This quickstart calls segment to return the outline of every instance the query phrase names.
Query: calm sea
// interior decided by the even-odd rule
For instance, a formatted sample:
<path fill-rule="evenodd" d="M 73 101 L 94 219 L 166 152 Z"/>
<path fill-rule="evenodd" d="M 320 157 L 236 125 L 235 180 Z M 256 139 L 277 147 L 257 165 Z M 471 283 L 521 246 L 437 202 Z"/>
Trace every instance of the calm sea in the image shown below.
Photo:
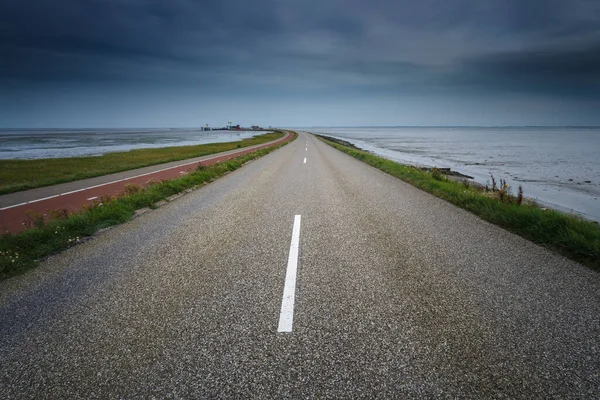
<path fill-rule="evenodd" d="M 0 129 L 0 159 L 35 159 L 101 155 L 110 152 L 119 152 L 142 148 L 156 148 L 172 146 L 181 146 L 208 143 L 227 142 L 241 140 L 262 133 L 254 131 L 203 131 L 196 129 L 170 129 L 75 129 L 71 130 L 59 129 L 30 130 L 24 129 Z"/>
<path fill-rule="evenodd" d="M 587 218 L 600 221 L 600 128 L 530 127 L 485 128 L 479 127 L 365 127 L 361 128 L 305 128 L 310 132 L 328 135 L 346 140 L 389 159 L 413 165 L 447 167 L 474 177 L 476 181 L 483 183 L 491 180 L 490 173 L 498 179 L 505 178 L 515 191 L 520 184 L 523 188 L 525 195 L 555 208 L 580 214 Z"/>

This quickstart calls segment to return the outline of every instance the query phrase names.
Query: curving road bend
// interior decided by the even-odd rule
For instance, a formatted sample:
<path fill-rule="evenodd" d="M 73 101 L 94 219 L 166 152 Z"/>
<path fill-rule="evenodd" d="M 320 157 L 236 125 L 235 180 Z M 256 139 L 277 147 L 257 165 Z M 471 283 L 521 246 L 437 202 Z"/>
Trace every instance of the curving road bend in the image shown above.
<path fill-rule="evenodd" d="M 303 132 L 297 140 L 211 184 L 51 258 L 30 273 L 0 283 L 0 399 L 79 398 L 142 398 L 460 398 L 585 399 L 600 398 L 600 275 L 503 230 L 335 150 Z"/>

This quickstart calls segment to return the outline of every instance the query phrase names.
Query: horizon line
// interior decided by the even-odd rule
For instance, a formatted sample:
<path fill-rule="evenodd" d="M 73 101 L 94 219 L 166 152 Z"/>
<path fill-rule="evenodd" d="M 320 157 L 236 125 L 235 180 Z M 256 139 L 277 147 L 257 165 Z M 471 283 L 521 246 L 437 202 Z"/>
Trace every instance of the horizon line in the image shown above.
<path fill-rule="evenodd" d="M 600 128 L 600 125 L 317 125 L 313 126 L 281 126 L 261 127 L 262 130 L 291 129 L 324 128 Z M 42 128 L 38 127 L 0 127 L 0 130 L 81 130 L 106 129 L 201 129 L 206 126 L 167 126 L 151 127 L 147 126 L 127 127 L 122 127 L 108 126 L 102 127 L 99 126 L 95 127 L 46 127 Z M 224 128 L 219 126 L 209 127 L 212 128 Z"/>

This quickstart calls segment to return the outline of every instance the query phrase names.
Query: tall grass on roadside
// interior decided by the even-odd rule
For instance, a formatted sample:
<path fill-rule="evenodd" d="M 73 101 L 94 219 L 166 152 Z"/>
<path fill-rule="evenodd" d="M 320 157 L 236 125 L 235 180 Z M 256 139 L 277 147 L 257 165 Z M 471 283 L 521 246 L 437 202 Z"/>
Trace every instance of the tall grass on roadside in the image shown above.
<path fill-rule="evenodd" d="M 58 210 L 54 215 L 54 219 L 37 221 L 37 226 L 18 234 L 10 234 L 0 235 L 0 280 L 22 273 L 36 266 L 39 260 L 69 247 L 96 233 L 100 229 L 126 222 L 132 218 L 136 210 L 147 207 L 154 208 L 158 202 L 188 189 L 198 187 L 239 168 L 249 161 L 263 156 L 286 144 L 263 149 L 211 166 L 202 166 L 193 172 L 172 180 L 153 183 L 145 188 L 135 185 L 128 185 L 123 195 L 116 197 L 102 197 L 93 205 L 82 208 L 81 212 L 69 215 Z"/>
<path fill-rule="evenodd" d="M 517 196 L 513 196 L 505 181 L 501 180 L 499 186 L 492 175 L 492 188 L 473 185 L 466 186 L 460 182 L 444 179 L 434 172 L 427 172 L 415 167 L 400 164 L 383 158 L 362 150 L 341 145 L 322 136 L 321 140 L 335 148 L 406 182 L 473 213 L 485 220 L 500 226 L 534 242 L 559 252 L 572 259 L 595 269 L 600 269 L 600 226 L 596 223 L 585 220 L 579 217 L 540 207 L 532 201 L 527 201 L 523 196 L 523 190 L 520 186 Z"/>
<path fill-rule="evenodd" d="M 274 132 L 260 135 L 240 141 L 233 142 L 147 149 L 138 149 L 125 152 L 109 153 L 101 156 L 87 157 L 57 158 L 33 160 L 0 160 L 0 195 L 38 187 L 46 186 L 88 178 L 169 162 L 203 156 L 225 151 L 261 144 L 281 138 L 284 134 L 278 131 Z"/>

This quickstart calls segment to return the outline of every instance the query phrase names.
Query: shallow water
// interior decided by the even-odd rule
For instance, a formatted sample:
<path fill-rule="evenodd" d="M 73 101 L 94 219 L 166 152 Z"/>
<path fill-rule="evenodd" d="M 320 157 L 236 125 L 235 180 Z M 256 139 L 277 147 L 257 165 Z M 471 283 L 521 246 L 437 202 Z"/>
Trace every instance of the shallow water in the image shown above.
<path fill-rule="evenodd" d="M 17 129 L 8 129 L 0 130 L 0 159 L 35 159 L 102 155 L 106 153 L 127 151 L 142 148 L 154 148 L 228 142 L 241 140 L 264 133 L 255 131 L 203 131 L 196 129 L 170 129 L 82 129 L 76 130 L 54 129 L 37 130 Z"/>
<path fill-rule="evenodd" d="M 577 213 L 589 219 L 600 221 L 600 128 L 509 127 L 505 128 L 459 127 L 404 127 L 366 128 L 306 128 L 310 132 L 328 135 L 349 141 L 362 148 L 399 162 L 422 166 L 449 168 L 474 177 L 477 182 L 484 183 L 491 181 L 490 173 L 498 180 L 505 178 L 514 191 L 522 184 L 525 196 L 536 199 L 540 202 L 561 210 Z"/>

